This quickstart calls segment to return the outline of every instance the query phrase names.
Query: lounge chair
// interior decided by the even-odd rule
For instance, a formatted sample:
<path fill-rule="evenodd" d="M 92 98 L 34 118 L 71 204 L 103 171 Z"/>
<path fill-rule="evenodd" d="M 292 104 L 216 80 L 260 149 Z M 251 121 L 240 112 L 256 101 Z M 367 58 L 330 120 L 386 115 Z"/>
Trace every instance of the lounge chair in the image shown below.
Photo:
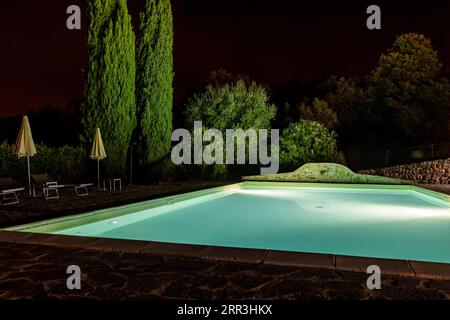
<path fill-rule="evenodd" d="M 11 205 L 18 204 L 19 202 L 19 193 L 25 190 L 18 182 L 11 178 L 0 178 L 0 206 L 3 205 Z"/>
<path fill-rule="evenodd" d="M 81 197 L 88 196 L 89 192 L 88 188 L 93 186 L 93 183 L 77 184 L 58 184 L 58 182 L 47 174 L 38 174 L 36 175 L 32 175 L 32 178 L 35 183 L 33 186 L 33 196 L 36 196 L 36 187 L 41 188 L 43 193 L 46 200 L 55 199 L 59 199 L 59 190 L 66 188 L 74 188 L 77 197 Z"/>

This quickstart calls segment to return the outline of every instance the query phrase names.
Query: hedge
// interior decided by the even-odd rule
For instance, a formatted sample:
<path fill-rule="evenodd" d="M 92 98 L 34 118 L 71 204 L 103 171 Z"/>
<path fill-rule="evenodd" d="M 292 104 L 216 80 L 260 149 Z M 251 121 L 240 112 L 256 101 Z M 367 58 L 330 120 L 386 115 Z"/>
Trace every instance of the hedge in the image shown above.
<path fill-rule="evenodd" d="M 37 174 L 47 173 L 60 183 L 90 182 L 95 180 L 95 175 L 89 174 L 90 170 L 88 168 L 92 165 L 87 154 L 87 150 L 82 147 L 65 146 L 59 147 L 49 147 L 42 144 L 36 144 L 37 154 L 30 158 L 31 172 Z M 27 182 L 27 169 L 26 158 L 18 159 L 12 152 L 12 146 L 6 143 L 0 144 L 0 177 L 12 177 L 25 185 Z"/>

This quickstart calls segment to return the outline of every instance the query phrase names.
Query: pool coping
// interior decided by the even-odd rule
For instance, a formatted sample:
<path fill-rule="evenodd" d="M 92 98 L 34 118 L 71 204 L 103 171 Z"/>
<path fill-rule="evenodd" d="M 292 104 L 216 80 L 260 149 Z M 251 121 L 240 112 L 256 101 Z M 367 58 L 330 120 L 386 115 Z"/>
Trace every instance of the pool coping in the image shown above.
<path fill-rule="evenodd" d="M 400 190 L 411 190 L 450 203 L 450 196 L 413 185 L 391 185 L 320 184 L 285 182 L 243 182 L 234 184 L 176 195 L 92 212 L 38 222 L 4 229 L 0 229 L 0 242 L 13 244 L 38 245 L 70 249 L 82 249 L 102 251 L 146 254 L 181 257 L 195 258 L 212 261 L 222 261 L 292 267 L 322 268 L 340 271 L 350 271 L 366 273 L 369 266 L 375 265 L 379 266 L 383 274 L 429 279 L 450 280 L 450 264 L 397 259 L 389 259 L 328 254 L 240 248 L 147 241 L 64 235 L 45 233 L 37 231 L 30 231 L 31 228 L 43 228 L 56 222 L 70 224 L 81 216 L 101 220 L 125 214 L 123 210 L 144 206 L 158 207 L 225 190 L 231 190 L 245 186 L 293 186 L 298 187 L 321 188 L 331 187 L 336 188 L 360 188 Z M 115 209 L 111 214 L 106 211 Z"/>
<path fill-rule="evenodd" d="M 339 271 L 346 271 L 362 273 L 366 273 L 369 266 L 375 265 L 380 267 L 382 274 L 423 279 L 442 280 L 450 280 L 450 264 L 407 260 L 349 256 L 344 255 L 281 251 L 275 250 L 253 249 L 200 245 L 169 243 L 149 241 L 116 239 L 108 238 L 84 237 L 0 230 L 0 243 L 4 243 L 16 245 L 34 245 L 52 247 L 64 249 L 92 250 L 101 252 L 132 253 L 143 255 L 165 256 L 179 258 L 192 258 L 209 261 L 254 264 L 273 266 L 304 268 L 315 268 Z"/>

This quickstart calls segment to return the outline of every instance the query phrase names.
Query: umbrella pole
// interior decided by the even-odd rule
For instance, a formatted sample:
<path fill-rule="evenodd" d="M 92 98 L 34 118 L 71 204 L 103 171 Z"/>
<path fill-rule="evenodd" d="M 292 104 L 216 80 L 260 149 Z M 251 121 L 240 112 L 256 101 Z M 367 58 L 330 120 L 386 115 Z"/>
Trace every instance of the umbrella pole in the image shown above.
<path fill-rule="evenodd" d="M 31 195 L 31 177 L 30 164 L 30 160 L 28 155 L 27 157 L 27 162 L 28 174 L 29 190 L 29 195 Z"/>
<path fill-rule="evenodd" d="M 100 167 L 99 163 L 100 165 L 100 160 L 98 159 L 97 158 L 98 162 L 98 189 L 100 189 L 100 171 L 99 173 L 100 169 Z"/>

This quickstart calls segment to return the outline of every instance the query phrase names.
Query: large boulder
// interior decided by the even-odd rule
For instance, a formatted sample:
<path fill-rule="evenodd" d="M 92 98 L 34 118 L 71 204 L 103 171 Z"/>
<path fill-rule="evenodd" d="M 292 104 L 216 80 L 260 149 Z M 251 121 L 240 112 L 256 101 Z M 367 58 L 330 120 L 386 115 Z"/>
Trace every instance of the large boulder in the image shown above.
<path fill-rule="evenodd" d="M 249 176 L 241 178 L 244 181 L 258 181 L 291 182 L 320 183 L 349 183 L 372 184 L 412 184 L 413 182 L 409 181 L 384 177 L 360 174 L 355 173 L 343 165 L 330 163 L 308 163 L 293 172 L 288 173 L 274 174 L 258 176 Z"/>

